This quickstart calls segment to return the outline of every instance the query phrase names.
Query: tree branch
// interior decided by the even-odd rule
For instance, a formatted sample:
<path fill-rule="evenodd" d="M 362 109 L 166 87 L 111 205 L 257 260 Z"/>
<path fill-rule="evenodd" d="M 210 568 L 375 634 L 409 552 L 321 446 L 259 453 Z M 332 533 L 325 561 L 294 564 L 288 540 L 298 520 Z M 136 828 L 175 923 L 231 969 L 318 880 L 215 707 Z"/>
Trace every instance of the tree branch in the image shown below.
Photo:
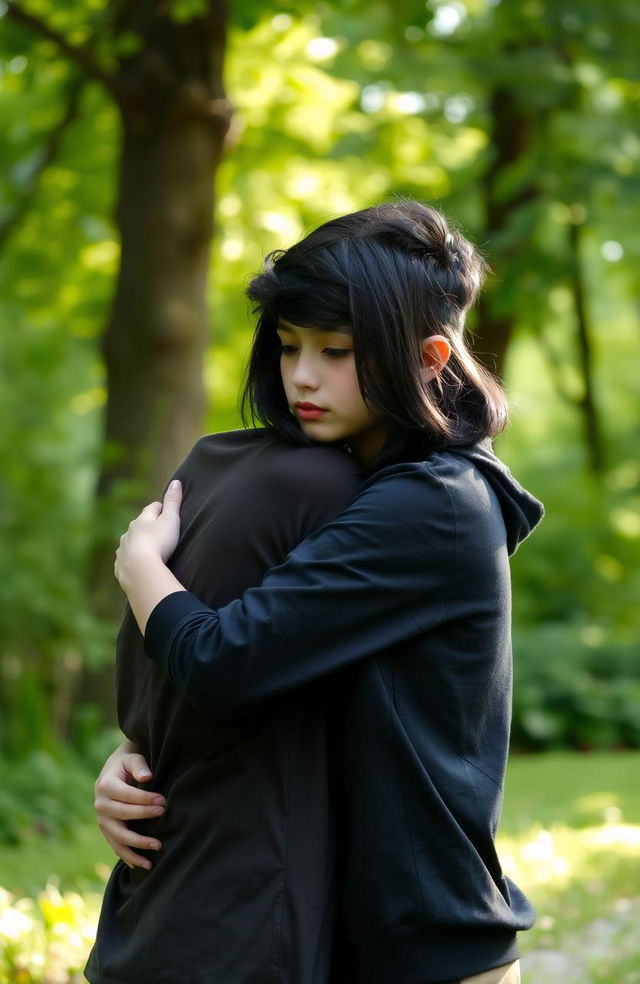
<path fill-rule="evenodd" d="M 6 11 L 6 16 L 27 26 L 42 37 L 52 42 L 89 77 L 102 83 L 112 96 L 118 100 L 119 94 L 115 77 L 103 69 L 97 61 L 89 45 L 78 46 L 71 43 L 55 29 L 49 26 L 46 22 L 22 9 L 14 0 L 7 0 Z"/>
<path fill-rule="evenodd" d="M 37 191 L 40 178 L 47 167 L 55 160 L 61 145 L 64 135 L 77 114 L 81 93 L 85 82 L 84 78 L 75 78 L 70 86 L 65 111 L 59 120 L 50 132 L 40 154 L 40 158 L 30 177 L 19 201 L 10 213 L 0 223 L 0 250 L 6 245 L 6 241 L 15 230 L 26 213 Z"/>
<path fill-rule="evenodd" d="M 586 440 L 591 468 L 597 474 L 604 470 L 604 450 L 601 435 L 601 423 L 595 393 L 593 362 L 593 353 L 589 325 L 584 277 L 580 254 L 581 228 L 577 223 L 570 223 L 568 229 L 571 260 L 571 288 L 574 304 L 580 361 L 583 379 L 583 396 L 579 404 L 583 417 Z"/>
<path fill-rule="evenodd" d="M 548 364 L 551 378 L 559 397 L 565 402 L 574 407 L 580 406 L 581 397 L 573 395 L 570 390 L 563 377 L 562 364 L 560 359 L 542 330 L 535 333 L 536 339 Z"/>

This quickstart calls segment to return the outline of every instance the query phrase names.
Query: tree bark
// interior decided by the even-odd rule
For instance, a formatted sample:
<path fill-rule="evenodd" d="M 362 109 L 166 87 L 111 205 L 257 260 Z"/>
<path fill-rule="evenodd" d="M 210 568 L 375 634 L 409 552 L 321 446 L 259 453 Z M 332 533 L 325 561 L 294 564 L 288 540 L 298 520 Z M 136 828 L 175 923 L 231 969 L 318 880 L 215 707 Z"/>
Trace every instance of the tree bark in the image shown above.
<path fill-rule="evenodd" d="M 221 0 L 209 0 L 206 14 L 185 23 L 177 23 L 161 12 L 168 6 L 154 0 L 120 4 L 116 22 L 117 33 L 134 33 L 140 40 L 139 52 L 121 62 L 115 81 L 122 124 L 122 140 L 115 214 L 121 242 L 121 259 L 114 298 L 102 345 L 107 379 L 107 402 L 104 420 L 104 454 L 97 485 L 97 523 L 90 579 L 91 608 L 99 617 L 114 618 L 122 608 L 122 596 L 112 574 L 117 532 L 112 517 L 132 517 L 144 502 L 159 498 L 171 473 L 201 432 L 205 402 L 203 363 L 209 332 L 206 298 L 213 222 L 215 178 L 232 112 L 225 96 L 222 72 L 226 34 L 227 8 Z M 99 703 L 110 718 L 113 712 L 111 670 L 84 676 L 81 698 Z"/>
<path fill-rule="evenodd" d="M 499 186 L 500 178 L 528 152 L 531 146 L 533 120 L 518 106 L 511 88 L 497 86 L 490 95 L 489 108 L 492 121 L 492 143 L 493 155 L 485 172 L 482 183 L 485 212 L 485 225 L 490 263 L 499 270 L 508 262 L 512 263 L 524 246 L 523 241 L 514 241 L 508 234 L 511 221 L 518 209 L 535 199 L 539 191 L 531 184 L 525 184 L 507 196 Z M 481 297 L 477 312 L 477 323 L 474 345 L 476 356 L 499 377 L 503 377 L 506 355 L 516 322 L 516 311 L 498 312 L 494 298 L 489 290 Z M 508 250 L 500 241 L 508 240 Z"/>
<path fill-rule="evenodd" d="M 204 410 L 203 357 L 208 335 L 206 292 L 213 221 L 215 178 L 230 117 L 222 76 L 227 11 L 221 2 L 210 2 L 208 14 L 186 23 L 175 23 L 157 13 L 162 5 L 144 0 L 128 5 L 126 21 L 120 20 L 119 29 L 134 30 L 143 43 L 140 54 L 123 62 L 118 77 L 123 133 L 116 212 L 121 244 L 121 261 L 114 300 L 103 344 L 108 383 L 108 399 L 105 417 L 105 440 L 110 452 L 99 479 L 99 495 L 105 495 L 119 478 L 138 480 L 141 497 L 158 492 L 199 431 Z"/>

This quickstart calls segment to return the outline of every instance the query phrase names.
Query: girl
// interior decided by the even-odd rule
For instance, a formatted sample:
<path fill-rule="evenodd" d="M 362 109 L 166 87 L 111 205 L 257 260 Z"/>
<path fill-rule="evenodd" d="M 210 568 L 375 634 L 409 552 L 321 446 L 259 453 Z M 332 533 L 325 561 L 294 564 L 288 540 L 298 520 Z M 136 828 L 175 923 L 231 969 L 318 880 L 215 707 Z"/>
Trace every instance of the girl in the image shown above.
<path fill-rule="evenodd" d="M 218 610 L 204 605 L 167 568 L 179 531 L 180 487 L 170 487 L 163 501 L 146 507 L 121 540 L 114 569 L 145 639 L 146 654 L 197 707 L 221 719 L 282 695 L 329 685 L 341 709 L 339 730 L 341 782 L 341 895 L 334 958 L 335 980 L 359 984 L 435 984 L 439 982 L 514 982 L 519 980 L 516 932 L 532 925 L 532 908 L 517 887 L 503 876 L 494 846 L 508 746 L 511 691 L 510 596 L 508 557 L 542 517 L 542 509 L 491 452 L 490 439 L 506 426 L 503 390 L 471 356 L 463 337 L 466 314 L 479 292 L 486 266 L 475 249 L 434 210 L 410 200 L 371 208 L 329 222 L 289 249 L 272 255 L 248 289 L 259 315 L 245 393 L 245 406 L 255 418 L 291 442 L 345 443 L 368 476 L 354 500 L 339 517 L 303 542 L 257 586 Z"/>

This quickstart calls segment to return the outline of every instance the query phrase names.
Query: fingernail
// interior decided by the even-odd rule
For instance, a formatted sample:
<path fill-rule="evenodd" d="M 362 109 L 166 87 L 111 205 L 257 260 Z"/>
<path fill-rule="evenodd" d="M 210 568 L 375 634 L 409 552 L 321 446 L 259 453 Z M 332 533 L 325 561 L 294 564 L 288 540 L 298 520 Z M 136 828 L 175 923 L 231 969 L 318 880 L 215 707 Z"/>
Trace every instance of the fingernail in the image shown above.
<path fill-rule="evenodd" d="M 169 488 L 175 490 L 179 489 L 181 485 L 180 481 L 176 479 L 175 479 L 170 482 Z"/>
<path fill-rule="evenodd" d="M 153 806 L 151 809 L 152 814 L 157 815 L 161 815 L 164 811 L 164 807 L 158 806 Z"/>
<path fill-rule="evenodd" d="M 150 841 L 148 845 L 148 849 L 157 851 L 161 849 L 161 845 L 159 842 L 151 841 Z"/>
<path fill-rule="evenodd" d="M 148 778 L 151 778 L 152 774 L 149 770 L 141 770 L 138 774 L 138 779 L 140 780 Z"/>
<path fill-rule="evenodd" d="M 152 805 L 155 805 L 164 807 L 165 803 L 165 801 L 163 797 L 158 795 L 154 797 L 152 801 L 151 800 Z"/>

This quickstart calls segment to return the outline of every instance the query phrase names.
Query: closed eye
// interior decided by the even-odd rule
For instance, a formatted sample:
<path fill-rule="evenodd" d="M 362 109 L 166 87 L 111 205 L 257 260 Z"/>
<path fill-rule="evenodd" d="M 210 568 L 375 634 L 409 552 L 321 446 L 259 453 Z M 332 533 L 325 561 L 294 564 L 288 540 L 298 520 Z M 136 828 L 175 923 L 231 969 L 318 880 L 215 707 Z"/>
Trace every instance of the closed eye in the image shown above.
<path fill-rule="evenodd" d="M 290 344 L 280 344 L 280 354 L 284 356 L 291 355 L 295 354 L 298 351 L 297 346 Z"/>
<path fill-rule="evenodd" d="M 354 349 L 330 348 L 323 349 L 323 353 L 331 358 L 341 358 L 351 354 Z"/>

